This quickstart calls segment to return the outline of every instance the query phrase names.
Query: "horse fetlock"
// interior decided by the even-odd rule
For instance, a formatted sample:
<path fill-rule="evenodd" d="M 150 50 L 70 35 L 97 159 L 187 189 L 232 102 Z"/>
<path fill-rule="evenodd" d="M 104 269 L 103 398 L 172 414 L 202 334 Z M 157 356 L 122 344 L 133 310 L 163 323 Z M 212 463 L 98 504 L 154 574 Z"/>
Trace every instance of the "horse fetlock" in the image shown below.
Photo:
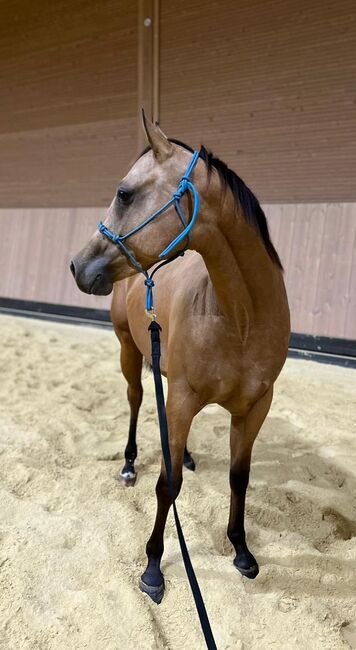
<path fill-rule="evenodd" d="M 125 451 L 125 462 L 127 465 L 131 465 L 133 466 L 135 461 L 137 457 L 137 449 L 133 450 L 131 450 L 128 452 Z"/>
<path fill-rule="evenodd" d="M 227 530 L 227 534 L 228 538 L 234 547 L 237 554 L 242 553 L 247 549 L 245 531 L 243 527 L 235 528 L 229 526 Z"/>
<path fill-rule="evenodd" d="M 136 440 L 131 440 L 129 439 L 124 452 L 126 462 L 130 462 L 133 464 L 137 457 L 137 445 L 135 441 Z M 131 436 L 128 437 L 134 437 L 131 431 L 130 432 Z"/>
<path fill-rule="evenodd" d="M 137 475 L 134 466 L 133 462 L 130 462 L 126 460 L 125 464 L 118 476 L 119 481 L 126 487 L 133 487 L 136 481 Z"/>

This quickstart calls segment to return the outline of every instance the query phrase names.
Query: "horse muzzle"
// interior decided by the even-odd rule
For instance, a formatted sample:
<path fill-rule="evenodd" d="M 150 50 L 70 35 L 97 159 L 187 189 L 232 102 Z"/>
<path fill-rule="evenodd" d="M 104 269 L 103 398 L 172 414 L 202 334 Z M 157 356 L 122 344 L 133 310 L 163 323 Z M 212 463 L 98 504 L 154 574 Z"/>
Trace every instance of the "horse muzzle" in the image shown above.
<path fill-rule="evenodd" d="M 81 260 L 79 256 L 73 258 L 70 264 L 70 269 L 80 290 L 87 294 L 102 295 L 108 295 L 111 293 L 113 286 L 108 269 L 107 260 L 102 257 L 96 258 L 93 260 Z"/>

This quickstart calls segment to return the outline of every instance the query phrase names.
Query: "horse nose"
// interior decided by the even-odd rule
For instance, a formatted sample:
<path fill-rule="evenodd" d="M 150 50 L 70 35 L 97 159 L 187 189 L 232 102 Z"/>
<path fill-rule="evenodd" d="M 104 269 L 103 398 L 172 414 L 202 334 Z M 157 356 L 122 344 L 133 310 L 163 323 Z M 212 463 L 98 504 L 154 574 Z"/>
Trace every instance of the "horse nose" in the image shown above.
<path fill-rule="evenodd" d="M 76 277 L 76 271 L 74 261 L 72 260 L 70 264 L 70 270 L 74 278 Z"/>
<path fill-rule="evenodd" d="M 104 257 L 95 257 L 89 260 L 87 256 L 79 254 L 73 258 L 70 264 L 70 269 L 80 290 L 88 294 L 103 295 L 108 295 L 111 291 L 113 286 L 110 277 L 110 272 L 108 268 L 107 261 Z"/>

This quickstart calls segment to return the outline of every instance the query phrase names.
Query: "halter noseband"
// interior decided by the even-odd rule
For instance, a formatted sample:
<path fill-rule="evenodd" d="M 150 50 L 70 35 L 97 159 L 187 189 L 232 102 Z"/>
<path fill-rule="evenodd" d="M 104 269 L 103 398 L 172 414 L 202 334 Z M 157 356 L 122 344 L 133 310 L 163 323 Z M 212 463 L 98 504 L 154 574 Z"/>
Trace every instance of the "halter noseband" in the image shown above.
<path fill-rule="evenodd" d="M 123 252 L 137 270 L 145 276 L 146 294 L 146 310 L 153 318 L 153 296 L 152 291 L 154 286 L 153 275 L 164 265 L 174 260 L 179 256 L 183 256 L 189 244 L 190 238 L 190 232 L 197 218 L 200 205 L 200 201 L 199 194 L 195 186 L 190 179 L 191 174 L 199 158 L 199 151 L 194 151 L 191 161 L 185 173 L 180 180 L 176 191 L 171 198 L 166 204 L 136 227 L 130 231 L 125 235 L 118 235 L 105 226 L 103 222 L 98 222 L 98 228 L 101 234 L 105 236 Z M 150 275 L 143 268 L 125 243 L 127 239 L 141 230 L 160 215 L 169 209 L 173 204 L 177 214 L 184 227 L 183 231 L 159 254 L 159 258 L 164 260 L 160 265 L 156 267 Z M 193 212 L 189 223 L 187 223 L 180 204 L 181 197 L 188 191 L 193 195 Z M 185 237 L 187 241 L 184 248 L 179 250 L 169 259 L 165 259 L 171 252 Z"/>

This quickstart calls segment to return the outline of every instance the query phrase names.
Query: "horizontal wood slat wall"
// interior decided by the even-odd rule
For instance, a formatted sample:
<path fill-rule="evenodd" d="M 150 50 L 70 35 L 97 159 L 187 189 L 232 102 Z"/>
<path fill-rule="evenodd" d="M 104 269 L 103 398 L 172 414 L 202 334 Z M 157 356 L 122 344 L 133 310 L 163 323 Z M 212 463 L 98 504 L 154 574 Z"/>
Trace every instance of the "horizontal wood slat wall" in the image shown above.
<path fill-rule="evenodd" d="M 332 204 L 265 205 L 272 237 L 286 270 L 286 281 L 292 316 L 292 329 L 297 332 L 352 339 L 356 339 L 356 263 L 351 263 L 356 249 L 356 203 Z M 102 208 L 72 209 L 0 210 L 0 275 L 1 281 L 0 296 L 96 308 L 107 308 L 110 304 L 110 297 L 103 298 L 85 295 L 78 290 L 69 271 L 69 263 L 72 255 L 80 250 L 94 231 L 98 218 L 103 212 Z"/>
<path fill-rule="evenodd" d="M 0 209 L 0 296 L 45 302 L 82 306 L 103 309 L 110 306 L 110 297 L 89 296 L 79 291 L 69 270 L 70 259 L 82 248 L 96 228 L 98 217 L 103 214 L 103 208 L 77 208 L 45 209 Z"/>
<path fill-rule="evenodd" d="M 356 167 L 355 133 L 356 129 L 355 94 L 356 66 L 356 8 L 354 0 L 226 0 L 179 2 L 164 0 L 161 9 L 161 93 L 160 123 L 166 132 L 195 146 L 203 142 L 237 171 L 264 202 L 352 201 L 356 199 L 355 171 Z"/>
<path fill-rule="evenodd" d="M 354 176 L 356 157 L 353 134 L 356 130 L 355 104 L 356 16 L 354 0 L 224 0 L 177 2 L 165 0 L 161 4 L 160 37 L 160 120 L 167 132 L 196 145 L 203 141 L 238 171 L 264 202 L 352 201 L 356 199 Z M 58 206 L 94 206 L 108 202 L 119 179 L 136 153 L 138 94 L 138 2 L 83 0 L 75 4 L 67 0 L 29 2 L 15 0 L 0 3 L 0 74 L 1 96 L 0 135 L 0 204 L 4 207 Z"/>
<path fill-rule="evenodd" d="M 264 205 L 270 228 L 272 238 L 281 257 L 285 270 L 286 283 L 292 318 L 292 331 L 341 338 L 356 339 L 356 203 L 322 204 L 272 205 Z"/>
<path fill-rule="evenodd" d="M 107 204 L 115 191 L 116 185 L 136 153 L 137 129 L 137 31 L 138 11 L 136 2 L 118 2 L 114 0 L 83 0 L 79 2 L 38 0 L 32 3 L 24 0 L 0 3 L 0 73 L 1 103 L 0 126 L 0 205 L 4 207 L 59 206 L 75 206 Z"/>
<path fill-rule="evenodd" d="M 137 109 L 140 102 L 153 104 L 153 76 L 159 93 L 155 103 L 163 129 L 197 147 L 202 141 L 239 173 L 266 205 L 273 236 L 284 263 L 294 331 L 356 339 L 356 297 L 355 240 L 356 222 L 355 73 L 356 49 L 354 0 L 220 0 L 160 1 L 160 72 L 157 76 L 158 29 L 155 19 L 159 0 L 121 1 L 114 0 L 38 1 L 14 0 L 0 3 L 0 224 L 0 296 L 99 308 L 108 307 L 111 298 L 97 298 L 79 293 L 68 270 L 69 260 L 88 238 L 103 210 L 94 206 L 109 204 L 117 183 L 136 154 L 138 137 Z M 150 50 L 156 42 L 156 59 Z"/>

